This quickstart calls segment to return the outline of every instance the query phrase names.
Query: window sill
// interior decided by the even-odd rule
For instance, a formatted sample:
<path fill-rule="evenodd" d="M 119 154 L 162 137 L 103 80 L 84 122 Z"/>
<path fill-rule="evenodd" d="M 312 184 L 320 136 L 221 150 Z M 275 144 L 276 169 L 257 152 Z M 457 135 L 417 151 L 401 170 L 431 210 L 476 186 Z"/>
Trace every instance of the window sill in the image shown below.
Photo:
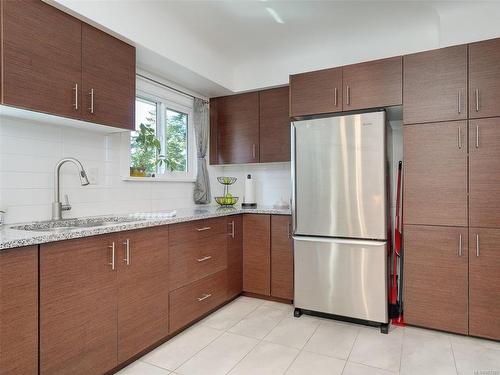
<path fill-rule="evenodd" d="M 140 177 L 122 176 L 122 181 L 127 181 L 148 182 L 191 182 L 193 183 L 197 180 L 194 178 L 183 177 L 178 178 L 160 177 Z"/>

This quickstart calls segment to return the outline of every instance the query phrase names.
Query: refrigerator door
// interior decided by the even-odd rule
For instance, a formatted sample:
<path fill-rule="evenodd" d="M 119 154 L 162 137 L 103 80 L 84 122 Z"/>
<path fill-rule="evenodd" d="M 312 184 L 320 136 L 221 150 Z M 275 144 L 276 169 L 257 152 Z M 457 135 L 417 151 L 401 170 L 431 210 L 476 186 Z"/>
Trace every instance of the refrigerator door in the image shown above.
<path fill-rule="evenodd" d="M 293 122 L 292 141 L 294 148 L 292 159 L 293 197 L 295 233 L 300 235 L 376 239 L 381 240 L 387 238 L 386 183 L 386 158 L 385 111 Z"/>
<path fill-rule="evenodd" d="M 342 316 L 384 323 L 388 323 L 387 268 L 387 243 L 380 241 L 366 241 L 334 239 L 303 237 L 294 237 L 294 274 L 295 282 L 294 303 L 295 307 Z"/>

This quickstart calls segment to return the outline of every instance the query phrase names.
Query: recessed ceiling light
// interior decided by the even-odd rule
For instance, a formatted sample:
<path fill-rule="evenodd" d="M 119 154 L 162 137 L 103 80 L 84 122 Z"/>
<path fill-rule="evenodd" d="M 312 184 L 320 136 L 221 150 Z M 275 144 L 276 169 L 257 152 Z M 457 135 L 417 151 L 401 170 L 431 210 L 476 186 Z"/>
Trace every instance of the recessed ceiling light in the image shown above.
<path fill-rule="evenodd" d="M 266 9 L 268 12 L 273 18 L 277 23 L 283 24 L 284 22 L 274 9 L 269 7 L 266 7 Z"/>

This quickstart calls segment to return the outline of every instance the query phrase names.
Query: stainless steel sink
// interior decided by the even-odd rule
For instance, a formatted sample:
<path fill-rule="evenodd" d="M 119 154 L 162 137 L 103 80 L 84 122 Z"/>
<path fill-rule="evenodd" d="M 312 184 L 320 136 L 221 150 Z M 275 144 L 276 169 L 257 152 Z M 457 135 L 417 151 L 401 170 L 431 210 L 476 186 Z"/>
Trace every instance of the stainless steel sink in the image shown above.
<path fill-rule="evenodd" d="M 101 217 L 78 219 L 56 220 L 39 222 L 22 225 L 12 226 L 11 229 L 29 231 L 52 232 L 62 232 L 67 230 L 78 229 L 92 228 L 115 224 L 134 222 L 143 221 L 144 219 L 135 217 L 117 216 L 110 217 Z"/>

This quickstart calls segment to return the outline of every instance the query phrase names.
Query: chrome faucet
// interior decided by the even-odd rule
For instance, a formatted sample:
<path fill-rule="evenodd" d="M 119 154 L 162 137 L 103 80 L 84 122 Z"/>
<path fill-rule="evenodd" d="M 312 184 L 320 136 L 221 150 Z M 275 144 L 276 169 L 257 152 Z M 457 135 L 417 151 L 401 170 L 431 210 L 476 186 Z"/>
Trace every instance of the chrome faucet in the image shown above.
<path fill-rule="evenodd" d="M 81 185 L 84 186 L 89 185 L 89 181 L 85 170 L 81 162 L 76 159 L 71 157 L 67 157 L 60 160 L 57 164 L 55 168 L 54 175 L 54 201 L 52 204 L 52 220 L 58 220 L 62 219 L 62 211 L 66 211 L 71 210 L 71 206 L 68 199 L 67 194 L 65 204 L 62 204 L 60 200 L 60 172 L 61 166 L 67 162 L 71 162 L 76 165 L 79 171 L 79 176 L 81 181 Z"/>

